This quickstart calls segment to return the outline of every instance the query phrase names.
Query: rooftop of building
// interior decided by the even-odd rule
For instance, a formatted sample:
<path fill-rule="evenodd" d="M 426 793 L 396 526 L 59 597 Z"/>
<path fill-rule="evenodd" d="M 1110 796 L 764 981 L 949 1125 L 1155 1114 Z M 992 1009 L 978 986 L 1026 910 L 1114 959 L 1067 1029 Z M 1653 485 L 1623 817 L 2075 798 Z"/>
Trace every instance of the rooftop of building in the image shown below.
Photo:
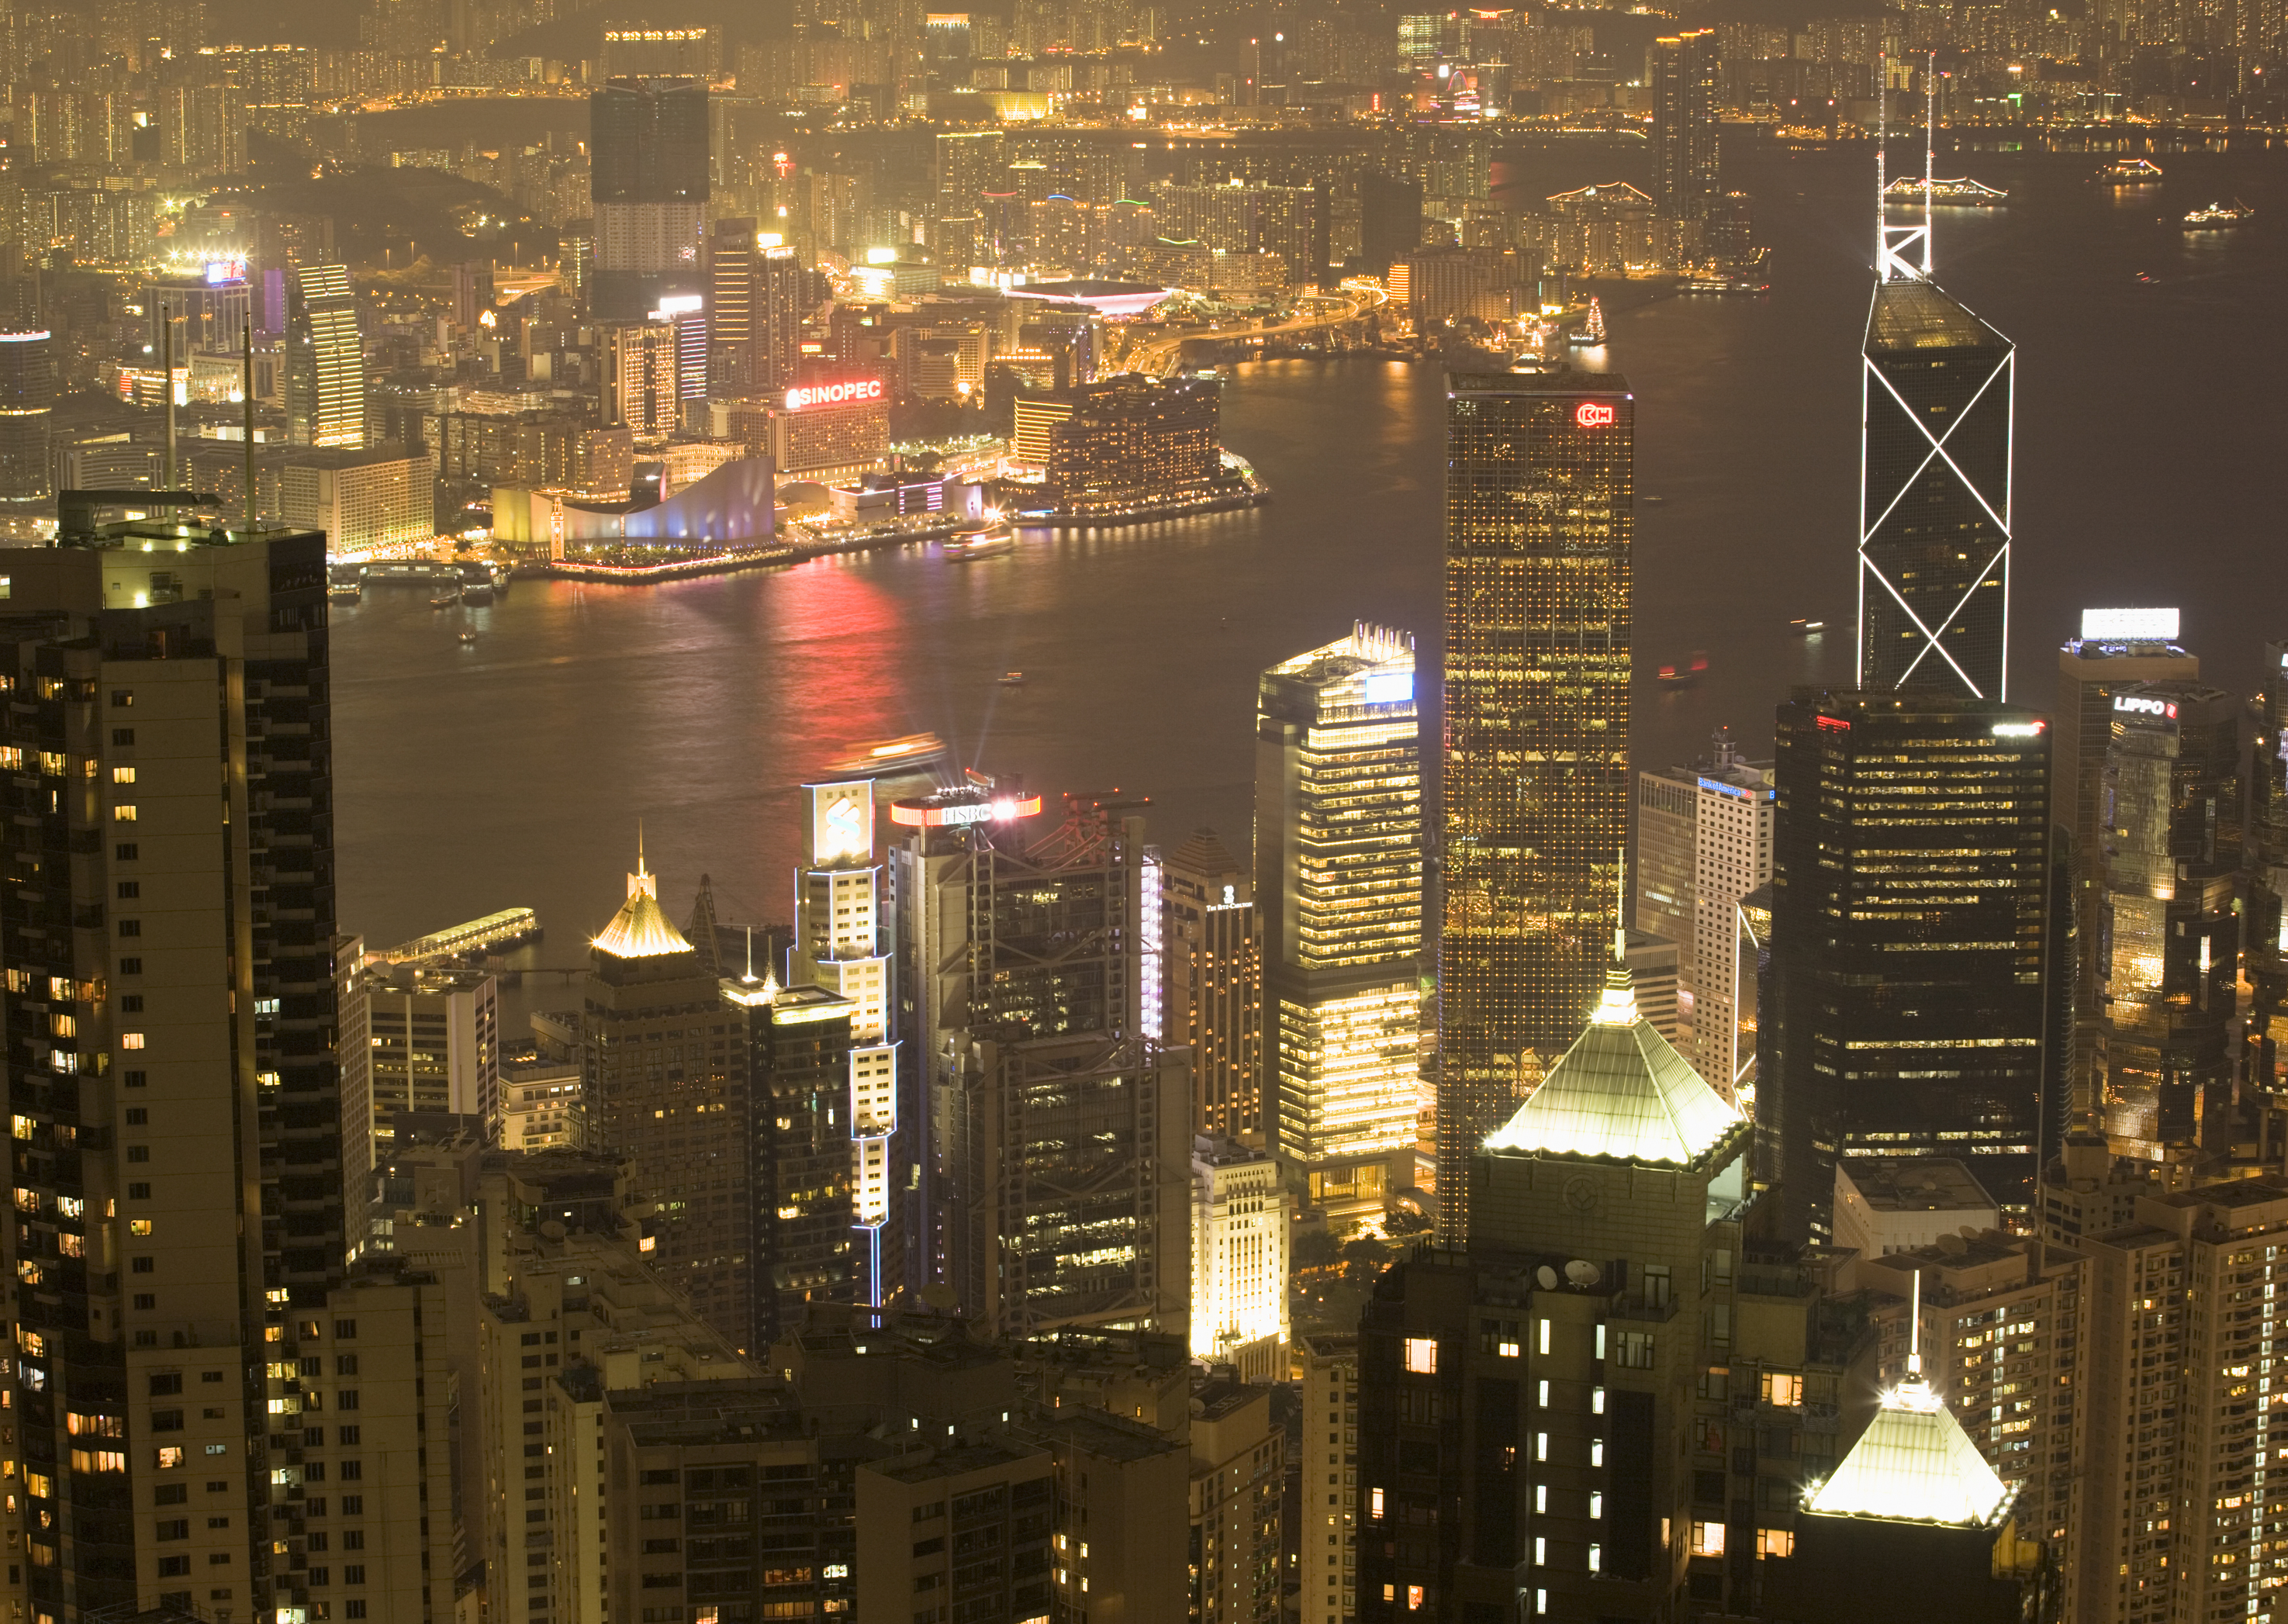
<path fill-rule="evenodd" d="M 627 1427 L 632 1441 L 640 1447 L 708 1445 L 804 1436 L 806 1420 L 781 1385 L 767 1381 L 736 1380 L 662 1384 L 632 1392 L 614 1394 L 613 1411 Z"/>
<path fill-rule="evenodd" d="M 1942 349 L 2009 348 L 2009 341 L 1934 283 L 1916 279 L 1883 281 L 1877 283 L 1867 325 L 1865 345 L 1870 352 Z"/>
<path fill-rule="evenodd" d="M 1838 1162 L 1839 1175 L 1847 1178 L 1868 1207 L 1879 1212 L 1995 1212 L 1996 1202 L 1961 1161 L 1945 1158 L 1880 1160 L 1849 1158 Z"/>
<path fill-rule="evenodd" d="M 1625 376 L 1616 372 L 1593 372 L 1566 367 L 1532 373 L 1489 373 L 1449 371 L 1448 393 L 1498 393 L 1524 395 L 1626 395 L 1631 392 Z"/>
<path fill-rule="evenodd" d="M 282 461 L 286 467 L 309 467 L 338 471 L 429 459 L 429 452 L 411 450 L 398 443 L 385 443 L 364 448 L 336 448 L 290 447 Z"/>
<path fill-rule="evenodd" d="M 1983 1459 L 1951 1413 L 1919 1381 L 1887 1394 L 1868 1427 L 1826 1481 L 1807 1499 L 1807 1508 L 1815 1514 L 1887 1521 L 1986 1528 L 1998 1525 L 2014 1494 Z"/>
<path fill-rule="evenodd" d="M 905 1485 L 922 1484 L 1005 1466 L 1037 1462 L 1045 1476 L 1049 1462 L 1046 1454 L 1038 1448 L 996 1440 L 957 1439 L 950 1445 L 926 1449 L 893 1460 L 872 1462 L 869 1470 Z"/>
<path fill-rule="evenodd" d="M 1100 1458 L 1129 1462 L 1188 1448 L 1186 1443 L 1140 1422 L 1091 1407 L 1070 1406 L 1048 1414 L 1037 1413 L 1027 1422 L 1027 1430 L 1042 1436 L 1056 1435 L 1072 1441 Z"/>
<path fill-rule="evenodd" d="M 1749 1124 L 1736 1105 L 1713 1089 L 1638 1010 L 1629 971 L 1617 967 L 1589 1026 L 1509 1121 L 1484 1141 L 1484 1150 L 1664 1167 L 1692 1167 L 1712 1158 L 1748 1135 Z"/>
<path fill-rule="evenodd" d="M 657 899 L 655 877 L 646 869 L 640 844 L 637 870 L 628 875 L 628 897 L 614 918 L 591 944 L 595 950 L 618 959 L 654 958 L 694 952 L 691 945 L 667 918 Z"/>
<path fill-rule="evenodd" d="M 1269 1388 L 1237 1380 L 1236 1376 L 1226 1374 L 1204 1377 L 1194 1382 L 1192 1396 L 1196 1418 L 1213 1422 L 1234 1415 L 1252 1405 L 1267 1399 Z"/>

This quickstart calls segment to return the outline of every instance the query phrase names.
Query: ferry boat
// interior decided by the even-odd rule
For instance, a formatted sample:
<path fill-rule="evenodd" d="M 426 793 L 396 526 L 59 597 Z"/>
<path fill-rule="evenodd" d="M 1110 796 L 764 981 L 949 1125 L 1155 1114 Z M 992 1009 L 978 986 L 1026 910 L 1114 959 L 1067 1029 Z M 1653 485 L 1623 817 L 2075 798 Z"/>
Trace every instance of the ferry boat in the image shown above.
<path fill-rule="evenodd" d="M 1927 183 L 1932 206 L 1958 207 L 1993 207 L 2006 203 L 2008 194 L 2006 189 L 1993 188 L 1967 177 L 1947 178 L 1933 178 Z M 1891 182 L 1886 189 L 1887 195 L 1897 201 L 1909 203 L 1919 202 L 1925 194 L 1926 182 L 1922 177 L 1902 177 Z"/>
<path fill-rule="evenodd" d="M 2091 178 L 2097 184 L 2109 186 L 2137 186 L 2158 183 L 2164 176 L 2161 168 L 2145 158 L 2116 160 L 2101 168 Z"/>
<path fill-rule="evenodd" d="M 1013 533 L 1005 530 L 980 533 L 951 538 L 943 544 L 943 556 L 947 562 L 963 562 L 1013 551 L 1015 545 Z"/>
<path fill-rule="evenodd" d="M 1029 682 L 1030 678 L 1023 670 L 1006 670 L 996 679 L 997 685 L 1005 687 L 1018 687 L 1025 685 Z"/>
<path fill-rule="evenodd" d="M 892 778 L 924 773 L 943 762 L 947 746 L 937 734 L 926 733 L 884 741 L 864 746 L 830 765 L 834 773 Z"/>
<path fill-rule="evenodd" d="M 451 607 L 460 601 L 460 592 L 457 590 L 430 598 L 430 607 L 439 610 Z"/>
<path fill-rule="evenodd" d="M 462 603 L 472 606 L 488 606 L 495 601 L 496 589 L 492 580 L 489 577 L 482 581 L 465 583 L 461 589 L 460 596 Z"/>
<path fill-rule="evenodd" d="M 2189 231 L 2220 229 L 2240 226 L 2252 218 L 2255 211 L 2252 207 L 2240 203 L 2236 199 L 2234 204 L 2227 206 L 2213 202 L 2205 208 L 2188 212 L 2183 218 L 2183 227 Z"/>
<path fill-rule="evenodd" d="M 479 635 L 473 630 L 464 630 L 459 635 L 459 642 L 465 646 L 476 644 Z"/>
<path fill-rule="evenodd" d="M 328 593 L 330 599 L 339 601 L 356 602 L 361 600 L 362 590 L 361 582 L 355 580 L 341 581 L 338 580 L 330 584 Z"/>
<path fill-rule="evenodd" d="M 1791 634 L 1799 638 L 1807 638 L 1821 634 L 1824 629 L 1824 620 L 1799 618 L 1789 622 L 1789 629 Z"/>

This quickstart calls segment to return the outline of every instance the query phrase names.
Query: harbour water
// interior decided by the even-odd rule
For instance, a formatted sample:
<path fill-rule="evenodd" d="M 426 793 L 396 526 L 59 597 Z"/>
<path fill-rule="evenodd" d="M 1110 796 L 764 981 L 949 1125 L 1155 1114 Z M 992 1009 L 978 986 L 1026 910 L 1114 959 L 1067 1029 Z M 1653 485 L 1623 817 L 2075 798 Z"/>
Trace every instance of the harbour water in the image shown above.
<path fill-rule="evenodd" d="M 1150 796 L 1153 831 L 1169 845 L 1204 821 L 1243 852 L 1250 838 L 1254 674 L 1365 619 L 1417 631 L 1426 664 L 1438 658 L 1443 387 L 1435 368 L 1364 360 L 1278 361 L 1239 368 L 1225 393 L 1225 438 L 1273 487 L 1269 506 L 1112 531 L 1029 533 L 1013 553 L 950 567 L 931 546 L 645 589 L 520 582 L 489 606 L 433 610 L 421 587 L 379 587 L 334 612 L 340 922 L 380 945 L 515 904 L 536 907 L 550 934 L 523 961 L 571 967 L 619 901 L 639 837 L 678 918 L 705 871 L 725 918 L 789 918 L 798 785 L 865 741 L 934 731 L 968 764 L 1045 790 Z M 1939 280 L 2019 346 L 2011 697 L 2046 706 L 2056 646 L 2088 604 L 2182 604 L 2186 639 L 2222 685 L 2250 688 L 2265 638 L 2288 636 L 2288 578 L 2277 471 L 2287 462 L 2288 157 L 2164 153 L 2161 189 L 2118 194 L 2085 183 L 2098 156 L 1990 152 L 1940 162 L 2012 192 L 2006 208 L 1941 212 Z M 1744 167 L 1776 266 L 1763 298 L 1606 293 L 1610 345 L 1585 362 L 1626 372 L 1639 401 L 1636 755 L 1680 760 L 1721 722 L 1760 752 L 1791 683 L 1850 679 L 1860 344 L 1871 258 L 1871 164 L 1858 153 L 1767 155 Z M 1518 155 L 1499 176 L 1529 195 L 1627 175 L 1592 148 Z M 2188 237 L 2176 219 L 2213 194 L 2255 205 L 2256 221 L 2232 233 Z M 1653 673 L 1705 649 L 1711 668 L 1697 687 L 1662 689 Z M 1793 617 L 1823 618 L 1823 638 L 1791 637 Z"/>

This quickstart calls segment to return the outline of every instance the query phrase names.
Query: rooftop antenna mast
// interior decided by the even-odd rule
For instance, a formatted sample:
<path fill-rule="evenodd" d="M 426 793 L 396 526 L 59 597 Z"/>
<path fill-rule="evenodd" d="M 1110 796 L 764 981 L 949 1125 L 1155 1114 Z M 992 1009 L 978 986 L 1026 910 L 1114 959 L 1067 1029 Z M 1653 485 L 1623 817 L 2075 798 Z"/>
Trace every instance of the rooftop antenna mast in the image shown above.
<path fill-rule="evenodd" d="M 1934 49 L 1928 54 L 1926 74 L 1926 158 L 1923 193 L 1922 273 L 1927 281 L 1933 270 L 1933 225 L 1934 128 L 1935 124 L 1935 53 Z"/>
<path fill-rule="evenodd" d="M 1921 224 L 1892 227 L 1887 218 L 1887 98 L 1891 75 L 1887 47 L 1879 59 L 1883 81 L 1879 91 L 1879 129 L 1877 159 L 1879 245 L 1878 281 L 1926 280 L 1928 270 L 1929 186 L 1926 178 L 1926 205 Z M 1908 256 L 1921 242 L 1925 261 L 1919 268 Z"/>

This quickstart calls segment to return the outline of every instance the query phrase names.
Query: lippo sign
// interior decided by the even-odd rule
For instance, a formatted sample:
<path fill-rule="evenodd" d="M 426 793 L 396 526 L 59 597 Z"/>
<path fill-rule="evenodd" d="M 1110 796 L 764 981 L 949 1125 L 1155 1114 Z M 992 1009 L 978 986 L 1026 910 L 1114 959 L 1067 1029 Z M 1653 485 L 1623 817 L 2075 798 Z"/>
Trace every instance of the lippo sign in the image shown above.
<path fill-rule="evenodd" d="M 783 402 L 787 409 L 798 410 L 817 407 L 880 400 L 884 393 L 884 384 L 880 379 L 866 379 L 794 387 L 787 391 Z"/>

